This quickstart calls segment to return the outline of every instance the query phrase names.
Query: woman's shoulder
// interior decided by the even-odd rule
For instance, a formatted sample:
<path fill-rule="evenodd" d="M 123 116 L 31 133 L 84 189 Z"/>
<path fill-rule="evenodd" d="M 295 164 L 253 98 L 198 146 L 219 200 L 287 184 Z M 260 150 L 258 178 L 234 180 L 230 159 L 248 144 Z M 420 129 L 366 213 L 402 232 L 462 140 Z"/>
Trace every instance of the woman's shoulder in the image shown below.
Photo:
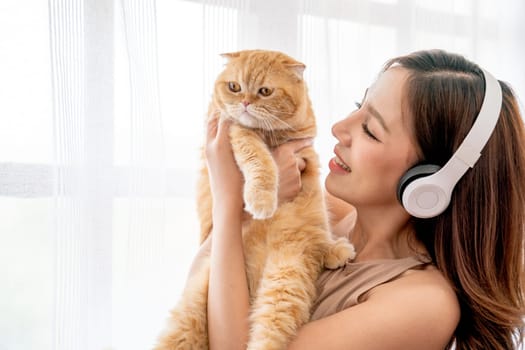
<path fill-rule="evenodd" d="M 439 271 L 430 264 L 422 268 L 409 270 L 393 280 L 379 285 L 369 291 L 363 301 L 352 307 L 309 323 L 302 328 L 296 340 L 289 349 L 312 349 L 323 348 L 327 349 L 360 348 L 379 349 L 383 348 L 400 349 L 444 349 L 449 342 L 459 321 L 460 313 L 459 304 L 453 288 Z"/>
<path fill-rule="evenodd" d="M 434 265 L 428 264 L 424 268 L 407 270 L 396 279 L 373 288 L 366 296 L 365 302 L 388 305 L 392 312 L 401 312 L 408 317 L 428 325 L 434 336 L 440 333 L 447 338 L 451 337 L 460 319 L 460 305 L 453 287 L 450 283 Z"/>
<path fill-rule="evenodd" d="M 450 283 L 436 267 L 431 264 L 426 264 L 423 268 L 413 269 L 409 269 L 393 280 L 373 288 L 366 296 L 366 300 L 401 298 L 405 300 L 405 305 L 417 304 L 417 306 L 427 306 L 430 308 L 439 305 L 439 309 L 444 308 L 450 312 L 450 316 L 456 316 L 455 319 L 459 319 L 459 303 L 453 287 Z"/>

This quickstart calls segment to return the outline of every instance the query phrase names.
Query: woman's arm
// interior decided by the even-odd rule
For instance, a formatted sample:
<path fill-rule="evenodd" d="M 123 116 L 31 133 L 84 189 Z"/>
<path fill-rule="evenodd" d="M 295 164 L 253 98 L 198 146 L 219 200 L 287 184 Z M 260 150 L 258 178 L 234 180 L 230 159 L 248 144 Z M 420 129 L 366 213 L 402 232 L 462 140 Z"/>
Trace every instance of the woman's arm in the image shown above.
<path fill-rule="evenodd" d="M 211 236 L 210 270 L 208 300 L 208 328 L 210 349 L 245 349 L 248 338 L 249 327 L 248 322 L 249 303 L 248 288 L 245 269 L 241 226 L 243 211 L 242 188 L 243 179 L 233 157 L 229 140 L 229 122 L 220 122 L 216 119 L 209 122 L 207 137 L 206 151 L 213 201 L 213 211 L 212 216 L 213 226 Z"/>
<path fill-rule="evenodd" d="M 210 349 L 244 349 L 248 339 L 248 318 L 249 302 L 241 233 L 241 221 L 235 210 L 224 209 L 225 213 L 214 216 L 214 223 L 212 237 L 213 242 L 211 252 L 208 303 L 208 313 Z"/>

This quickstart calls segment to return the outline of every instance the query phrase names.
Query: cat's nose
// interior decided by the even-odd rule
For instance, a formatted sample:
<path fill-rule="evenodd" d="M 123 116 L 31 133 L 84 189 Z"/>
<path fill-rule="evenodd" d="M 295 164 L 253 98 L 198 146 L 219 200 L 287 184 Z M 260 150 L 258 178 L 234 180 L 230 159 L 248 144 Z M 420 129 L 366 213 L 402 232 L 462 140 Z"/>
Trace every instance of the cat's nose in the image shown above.
<path fill-rule="evenodd" d="M 250 104 L 250 102 L 245 100 L 243 101 L 242 102 L 243 106 L 246 107 Z"/>

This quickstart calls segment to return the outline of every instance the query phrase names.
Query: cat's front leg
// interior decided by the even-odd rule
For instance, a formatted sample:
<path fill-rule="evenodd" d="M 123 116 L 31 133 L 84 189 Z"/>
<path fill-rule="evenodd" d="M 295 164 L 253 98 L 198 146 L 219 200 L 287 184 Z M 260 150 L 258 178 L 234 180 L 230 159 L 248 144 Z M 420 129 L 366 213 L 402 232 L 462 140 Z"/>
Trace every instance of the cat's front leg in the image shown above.
<path fill-rule="evenodd" d="M 273 216 L 277 208 L 278 202 L 278 170 L 270 151 L 268 147 L 256 132 L 233 123 L 230 129 L 230 136 L 233 152 L 237 163 L 244 177 L 245 182 L 243 195 L 245 204 L 245 210 L 251 214 L 254 219 L 265 219 Z"/>
<path fill-rule="evenodd" d="M 330 239 L 328 243 L 325 251 L 324 260 L 324 266 L 329 269 L 335 269 L 344 265 L 349 259 L 351 260 L 355 258 L 356 254 L 354 247 L 345 237 L 340 237 L 334 240 Z"/>

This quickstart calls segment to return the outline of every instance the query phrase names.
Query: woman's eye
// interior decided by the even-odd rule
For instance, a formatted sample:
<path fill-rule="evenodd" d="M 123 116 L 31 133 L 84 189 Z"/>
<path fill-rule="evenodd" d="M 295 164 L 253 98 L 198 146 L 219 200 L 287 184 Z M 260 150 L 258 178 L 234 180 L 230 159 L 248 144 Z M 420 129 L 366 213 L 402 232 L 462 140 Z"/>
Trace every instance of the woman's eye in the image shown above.
<path fill-rule="evenodd" d="M 229 82 L 228 85 L 229 90 L 232 92 L 236 93 L 240 91 L 241 89 L 239 84 L 235 82 Z"/>
<path fill-rule="evenodd" d="M 362 128 L 365 134 L 372 139 L 376 141 L 380 141 L 370 130 L 368 127 L 367 123 L 363 123 L 362 126 Z"/>
<path fill-rule="evenodd" d="M 274 90 L 266 87 L 263 87 L 259 89 L 259 94 L 260 94 L 265 97 L 266 97 L 272 94 L 273 91 Z"/>
<path fill-rule="evenodd" d="M 362 106 L 363 105 L 359 102 L 355 101 L 355 107 L 356 105 L 357 109 L 360 109 Z"/>

